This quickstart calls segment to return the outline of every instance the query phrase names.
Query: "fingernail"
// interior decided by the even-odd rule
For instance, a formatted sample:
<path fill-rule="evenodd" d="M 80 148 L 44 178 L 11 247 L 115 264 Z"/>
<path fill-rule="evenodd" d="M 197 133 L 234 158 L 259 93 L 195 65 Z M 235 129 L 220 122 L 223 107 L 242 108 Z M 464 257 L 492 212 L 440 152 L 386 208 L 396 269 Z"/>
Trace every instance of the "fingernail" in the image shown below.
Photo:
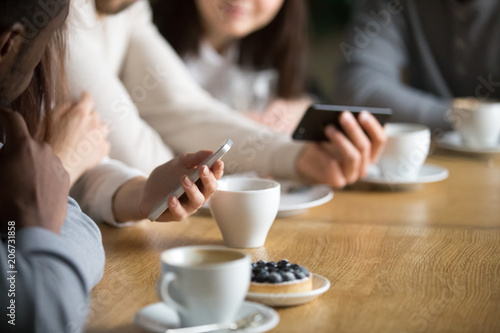
<path fill-rule="evenodd" d="M 179 203 L 178 199 L 174 196 L 172 196 L 170 200 L 170 205 L 173 207 L 177 206 Z"/>
<path fill-rule="evenodd" d="M 359 115 L 359 119 L 361 122 L 365 122 L 369 121 L 368 112 L 366 111 L 362 111 Z"/>
<path fill-rule="evenodd" d="M 352 114 L 352 113 L 346 111 L 342 113 L 341 118 L 342 118 L 341 121 L 346 122 L 350 122 L 355 121 L 355 119 L 353 115 Z"/>
<path fill-rule="evenodd" d="M 183 181 L 186 187 L 188 187 L 188 188 L 192 186 L 193 184 L 192 180 L 187 176 L 184 176 Z"/>
<path fill-rule="evenodd" d="M 209 173 L 208 166 L 203 166 L 202 169 L 202 176 L 204 177 L 208 177 Z"/>

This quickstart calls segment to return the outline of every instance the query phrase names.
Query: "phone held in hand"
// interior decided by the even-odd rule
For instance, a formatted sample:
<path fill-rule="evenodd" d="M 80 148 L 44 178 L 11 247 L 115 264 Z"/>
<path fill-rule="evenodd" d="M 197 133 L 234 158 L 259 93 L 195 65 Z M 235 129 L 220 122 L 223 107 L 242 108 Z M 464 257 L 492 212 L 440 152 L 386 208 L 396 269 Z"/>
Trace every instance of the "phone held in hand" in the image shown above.
<path fill-rule="evenodd" d="M 189 177 L 195 184 L 200 178 L 198 171 L 199 168 L 205 165 L 211 168 L 215 162 L 221 158 L 229 151 L 233 143 L 231 139 L 227 139 L 221 147 L 211 155 L 204 160 L 198 167 L 197 169 L 192 171 Z M 184 194 L 184 190 L 180 182 L 179 182 L 177 186 L 166 196 L 160 202 L 152 211 L 148 217 L 151 222 L 153 222 L 161 216 L 168 208 L 168 201 L 170 197 L 174 196 L 180 198 Z"/>
<path fill-rule="evenodd" d="M 383 126 L 392 114 L 392 110 L 388 108 L 360 107 L 350 106 L 344 106 L 321 104 L 312 104 L 306 112 L 292 135 L 293 140 L 318 141 L 329 141 L 325 134 L 325 127 L 329 125 L 333 125 L 340 131 L 344 132 L 340 123 L 339 118 L 343 111 L 349 111 L 357 118 L 361 111 L 366 111 L 372 114 L 379 122 Z"/>

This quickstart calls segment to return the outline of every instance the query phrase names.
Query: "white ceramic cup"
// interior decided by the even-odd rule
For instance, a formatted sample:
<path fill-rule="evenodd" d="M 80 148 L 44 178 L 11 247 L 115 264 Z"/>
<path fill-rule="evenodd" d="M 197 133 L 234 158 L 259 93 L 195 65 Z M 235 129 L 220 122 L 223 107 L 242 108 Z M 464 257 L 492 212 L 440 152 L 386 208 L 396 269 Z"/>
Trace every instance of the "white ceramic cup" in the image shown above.
<path fill-rule="evenodd" d="M 474 99 L 465 99 L 456 99 L 452 111 L 452 116 L 451 120 L 455 131 L 459 133 L 462 141 L 462 145 L 469 148 L 481 149 L 488 148 L 497 148 L 500 144 L 500 102 L 481 102 Z"/>
<path fill-rule="evenodd" d="M 253 248 L 263 246 L 267 237 L 267 235 L 278 213 L 280 200 L 280 184 L 274 180 L 255 178 L 248 178 L 228 177 L 220 180 L 218 189 L 214 195 L 210 198 L 210 210 L 221 232 L 225 246 L 236 248 Z"/>
<path fill-rule="evenodd" d="M 247 294 L 251 278 L 251 261 L 249 255 L 220 246 L 190 246 L 170 249 L 162 253 L 161 257 L 162 273 L 159 286 L 159 292 L 163 301 L 169 306 L 175 309 L 179 315 L 182 326 L 185 327 L 218 323 L 230 323 L 235 321 L 236 314 L 242 305 Z"/>
<path fill-rule="evenodd" d="M 380 158 L 378 165 L 382 175 L 386 179 L 393 181 L 412 181 L 417 179 L 419 172 L 425 161 L 429 152 L 431 135 L 429 128 L 423 125 L 406 123 L 389 123 L 385 125 L 385 131 L 388 139 L 386 147 Z"/>

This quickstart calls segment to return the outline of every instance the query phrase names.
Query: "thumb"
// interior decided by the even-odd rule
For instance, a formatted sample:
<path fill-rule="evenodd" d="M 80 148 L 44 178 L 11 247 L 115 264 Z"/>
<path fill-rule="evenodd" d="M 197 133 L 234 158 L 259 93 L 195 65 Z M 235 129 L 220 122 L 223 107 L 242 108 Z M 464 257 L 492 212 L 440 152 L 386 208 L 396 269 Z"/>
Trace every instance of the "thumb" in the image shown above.
<path fill-rule="evenodd" d="M 185 166 L 189 169 L 199 166 L 203 161 L 213 153 L 212 151 L 204 150 L 200 151 L 196 153 L 187 154 L 183 157 L 182 164 Z"/>

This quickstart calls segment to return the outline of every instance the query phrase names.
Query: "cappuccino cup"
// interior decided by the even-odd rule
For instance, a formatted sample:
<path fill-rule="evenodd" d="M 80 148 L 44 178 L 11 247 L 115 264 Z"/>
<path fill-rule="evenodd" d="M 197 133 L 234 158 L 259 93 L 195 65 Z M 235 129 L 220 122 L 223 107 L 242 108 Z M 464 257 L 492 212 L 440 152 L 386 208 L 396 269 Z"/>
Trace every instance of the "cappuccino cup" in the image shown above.
<path fill-rule="evenodd" d="M 383 177 L 388 180 L 393 181 L 413 181 L 417 179 L 419 172 L 425 161 L 429 152 L 431 136 L 430 129 L 424 125 L 407 123 L 388 123 L 384 126 L 388 141 L 386 147 L 379 161 L 378 166 Z"/>
<path fill-rule="evenodd" d="M 235 321 L 237 313 L 244 301 L 248 290 L 251 278 L 251 260 L 249 255 L 220 246 L 189 246 L 170 249 L 161 253 L 162 274 L 159 285 L 159 293 L 163 301 L 177 312 L 183 327 L 213 324 L 218 323 L 231 323 Z"/>

